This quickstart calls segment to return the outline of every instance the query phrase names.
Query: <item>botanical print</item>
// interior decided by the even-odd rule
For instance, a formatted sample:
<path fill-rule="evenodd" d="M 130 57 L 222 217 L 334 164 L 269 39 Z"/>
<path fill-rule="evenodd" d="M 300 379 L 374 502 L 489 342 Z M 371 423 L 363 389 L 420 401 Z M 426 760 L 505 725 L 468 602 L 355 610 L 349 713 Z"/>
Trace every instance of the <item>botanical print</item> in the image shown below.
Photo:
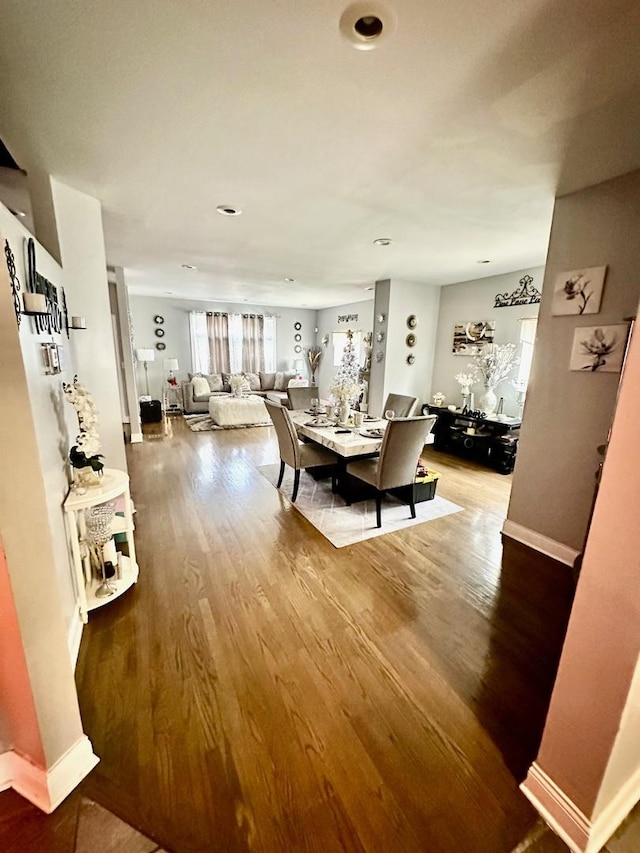
<path fill-rule="evenodd" d="M 477 354 L 487 345 L 493 343 L 495 331 L 495 321 L 480 321 L 474 322 L 456 323 L 454 329 L 453 346 L 452 350 L 454 354 L 472 356 Z"/>
<path fill-rule="evenodd" d="M 628 330 L 627 324 L 596 327 L 580 327 L 575 330 L 570 365 L 570 370 L 576 371 L 601 372 L 620 372 Z"/>
<path fill-rule="evenodd" d="M 606 270 L 606 266 L 580 269 L 559 273 L 555 278 L 552 308 L 552 315 L 571 315 L 594 314 L 599 313 Z"/>

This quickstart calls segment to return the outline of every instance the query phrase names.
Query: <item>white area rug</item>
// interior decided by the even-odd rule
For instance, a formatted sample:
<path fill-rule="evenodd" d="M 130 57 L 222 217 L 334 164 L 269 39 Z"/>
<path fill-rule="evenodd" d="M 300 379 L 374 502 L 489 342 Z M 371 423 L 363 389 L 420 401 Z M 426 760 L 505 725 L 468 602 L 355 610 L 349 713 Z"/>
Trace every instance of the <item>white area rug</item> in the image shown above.
<path fill-rule="evenodd" d="M 272 426 L 271 422 L 258 424 L 253 424 L 226 426 L 221 426 L 215 423 L 208 414 L 184 414 L 183 416 L 189 427 L 193 431 L 206 431 L 226 429 L 233 429 Z"/>
<path fill-rule="evenodd" d="M 337 548 L 427 522 L 463 510 L 463 508 L 437 495 L 432 501 L 424 501 L 416 504 L 416 519 L 411 519 L 409 506 L 391 497 L 385 497 L 382 506 L 382 528 L 376 528 L 376 516 L 375 501 L 363 501 L 346 506 L 342 497 L 331 493 L 331 480 L 316 481 L 303 470 L 301 474 L 298 496 L 293 506 L 306 518 Z M 274 487 L 277 482 L 280 464 L 257 467 L 259 471 Z M 294 473 L 287 465 L 281 489 L 282 494 L 290 500 L 292 494 Z"/>

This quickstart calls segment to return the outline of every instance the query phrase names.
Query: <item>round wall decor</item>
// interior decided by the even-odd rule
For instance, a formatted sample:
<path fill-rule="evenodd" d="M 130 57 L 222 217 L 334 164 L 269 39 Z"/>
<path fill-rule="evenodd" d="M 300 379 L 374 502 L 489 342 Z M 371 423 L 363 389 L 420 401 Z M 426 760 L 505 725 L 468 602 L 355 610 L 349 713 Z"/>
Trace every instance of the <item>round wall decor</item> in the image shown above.
<path fill-rule="evenodd" d="M 377 321 L 379 324 L 383 324 L 385 322 L 386 318 L 385 314 L 381 313 L 377 315 Z"/>
<path fill-rule="evenodd" d="M 302 352 L 302 348 L 298 343 L 294 348 L 295 353 L 297 354 Z"/>
<path fill-rule="evenodd" d="M 385 336 L 384 332 L 380 331 L 376 334 L 376 341 L 380 343 L 384 341 Z"/>
<path fill-rule="evenodd" d="M 158 325 L 160 325 L 164 323 L 164 318 L 160 315 L 156 315 L 154 318 L 154 323 Z"/>
<path fill-rule="evenodd" d="M 155 335 L 160 338 L 164 336 L 166 334 L 165 333 L 164 329 L 160 328 L 156 328 L 158 329 L 155 329 Z"/>
<path fill-rule="evenodd" d="M 415 346 L 416 342 L 416 336 L 412 333 L 411 333 L 406 336 L 406 345 L 410 347 L 411 347 Z"/>
<path fill-rule="evenodd" d="M 156 343 L 156 349 L 160 351 L 162 351 L 166 349 L 166 344 L 163 342 L 161 341 Z"/>
<path fill-rule="evenodd" d="M 410 315 L 407 319 L 407 325 L 409 329 L 414 329 L 417 327 L 418 323 L 418 319 L 416 315 Z"/>
<path fill-rule="evenodd" d="M 299 322 L 296 322 L 294 325 L 294 329 L 297 331 L 301 330 L 302 326 L 303 325 Z"/>
<path fill-rule="evenodd" d="M 297 342 L 301 342 L 302 338 L 301 334 L 297 333 L 294 337 L 294 340 Z"/>
<path fill-rule="evenodd" d="M 413 365 L 415 362 L 415 355 L 411 354 L 409 354 L 406 359 L 406 363 L 409 365 Z"/>

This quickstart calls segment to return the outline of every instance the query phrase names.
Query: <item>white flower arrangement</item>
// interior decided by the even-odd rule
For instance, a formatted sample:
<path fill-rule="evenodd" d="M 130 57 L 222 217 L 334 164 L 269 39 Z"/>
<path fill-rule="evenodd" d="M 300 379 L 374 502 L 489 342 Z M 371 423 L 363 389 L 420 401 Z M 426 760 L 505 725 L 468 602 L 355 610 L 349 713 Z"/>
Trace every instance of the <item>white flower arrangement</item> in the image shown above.
<path fill-rule="evenodd" d="M 360 387 L 359 383 L 347 377 L 340 377 L 336 376 L 332 382 L 330 389 L 331 396 L 340 403 L 348 403 L 356 399 L 359 395 L 360 391 Z"/>
<path fill-rule="evenodd" d="M 92 397 L 86 388 L 79 381 L 76 375 L 72 383 L 62 383 L 63 391 L 68 400 L 76 411 L 79 425 L 79 433 L 76 438 L 76 444 L 71 448 L 69 456 L 73 468 L 91 467 L 95 472 L 101 472 L 104 466 L 102 460 L 103 456 L 99 453 L 100 447 L 100 441 L 97 428 L 98 422 L 98 412 Z"/>
<path fill-rule="evenodd" d="M 465 373 L 461 372 L 455 375 L 456 382 L 460 385 L 462 395 L 468 395 L 470 392 L 470 387 L 474 384 L 475 380 L 475 373 Z"/>
<path fill-rule="evenodd" d="M 482 381 L 486 387 L 495 387 L 507 378 L 513 369 L 520 362 L 516 355 L 516 344 L 509 343 L 501 345 L 491 344 L 484 347 L 474 358 L 475 363 L 467 365 L 476 370 L 476 377 Z"/>
<path fill-rule="evenodd" d="M 229 378 L 229 383 L 232 393 L 237 396 L 240 395 L 247 380 L 243 373 L 238 373 L 236 374 L 232 374 Z"/>

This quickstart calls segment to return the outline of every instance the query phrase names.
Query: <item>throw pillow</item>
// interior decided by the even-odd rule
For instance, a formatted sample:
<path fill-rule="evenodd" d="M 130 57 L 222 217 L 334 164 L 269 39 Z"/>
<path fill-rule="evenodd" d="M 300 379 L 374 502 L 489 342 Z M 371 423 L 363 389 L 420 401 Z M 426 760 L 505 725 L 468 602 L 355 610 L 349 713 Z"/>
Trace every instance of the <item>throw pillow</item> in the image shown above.
<path fill-rule="evenodd" d="M 193 392 L 194 398 L 208 395 L 211 393 L 208 381 L 205 377 L 194 375 L 191 381 L 193 388 Z"/>
<path fill-rule="evenodd" d="M 208 381 L 209 386 L 212 393 L 221 392 L 223 391 L 223 384 L 222 375 L 218 373 L 213 374 L 208 374 L 206 377 Z"/>
<path fill-rule="evenodd" d="M 245 377 L 250 387 L 250 391 L 260 390 L 261 387 L 260 382 L 260 376 L 256 373 L 245 373 Z"/>
<path fill-rule="evenodd" d="M 202 373 L 188 373 L 188 380 L 190 381 L 195 377 L 199 377 L 203 375 Z"/>
<path fill-rule="evenodd" d="M 297 375 L 295 370 L 291 370 L 293 371 L 279 372 L 276 373 L 276 379 L 274 385 L 274 390 L 285 391 L 287 388 L 290 380 L 294 378 Z"/>
<path fill-rule="evenodd" d="M 274 390 L 275 387 L 276 373 L 266 373 L 260 372 L 259 376 L 260 378 L 260 386 L 262 390 Z"/>

